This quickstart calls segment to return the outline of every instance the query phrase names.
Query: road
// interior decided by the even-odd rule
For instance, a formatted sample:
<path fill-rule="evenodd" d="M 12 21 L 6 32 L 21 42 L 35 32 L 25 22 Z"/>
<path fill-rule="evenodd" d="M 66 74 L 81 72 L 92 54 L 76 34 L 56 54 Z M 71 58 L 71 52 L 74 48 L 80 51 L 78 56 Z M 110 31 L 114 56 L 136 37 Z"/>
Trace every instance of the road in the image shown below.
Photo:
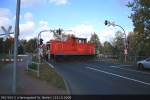
<path fill-rule="evenodd" d="M 12 86 L 13 76 L 12 78 L 13 72 L 13 62 L 10 62 L 8 63 L 4 66 L 3 67 L 0 71 L 0 94 L 12 94 Z M 17 62 L 16 73 L 16 84 L 19 85 L 17 88 L 21 86 L 22 84 L 19 83 L 22 78 L 20 75 L 20 73 L 23 71 L 20 71 L 20 69 L 26 66 L 27 66 L 27 61 L 31 61 L 31 57 L 27 57 L 27 55 L 19 55 L 19 59 L 20 58 L 24 61 L 19 61 Z"/>
<path fill-rule="evenodd" d="M 40 95 L 50 95 L 48 94 L 55 95 L 59 94 L 63 95 L 67 94 L 65 90 L 54 87 L 56 86 L 51 85 L 46 82 L 42 80 L 37 79 L 32 77 L 28 74 L 27 73 L 27 69 L 26 71 L 28 63 L 29 63 L 33 60 L 32 59 L 31 55 L 19 55 L 20 58 L 22 58 L 22 60 L 21 62 L 17 62 L 16 71 L 16 94 L 19 95 L 35 95 L 39 94 Z M 9 63 L 4 66 L 3 65 L 1 69 L 0 70 L 0 95 L 11 95 L 12 93 L 12 80 L 13 76 L 12 78 L 13 70 L 13 62 L 12 62 L 10 63 Z"/>
<path fill-rule="evenodd" d="M 8 64 L 4 66 L 3 67 L 1 70 L 0 68 L 0 94 L 11 94 L 12 84 L 12 68 L 11 64 Z"/>
<path fill-rule="evenodd" d="M 137 70 L 136 66 L 127 65 L 123 65 L 111 64 L 104 61 L 91 61 L 87 62 L 51 62 L 51 63 L 59 74 L 66 80 L 70 89 L 71 94 L 91 95 L 95 94 L 96 95 L 109 95 L 128 94 L 150 94 L 150 72 L 148 71 L 141 71 Z"/>

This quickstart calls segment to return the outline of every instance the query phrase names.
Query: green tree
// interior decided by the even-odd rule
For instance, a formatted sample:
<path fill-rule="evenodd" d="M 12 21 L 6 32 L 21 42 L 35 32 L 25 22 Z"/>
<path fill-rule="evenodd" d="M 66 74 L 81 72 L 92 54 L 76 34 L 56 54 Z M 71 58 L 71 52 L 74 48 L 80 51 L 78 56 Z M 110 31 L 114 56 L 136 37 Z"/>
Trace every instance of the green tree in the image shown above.
<path fill-rule="evenodd" d="M 1 50 L 0 48 L 0 53 L 3 53 L 3 40 L 4 39 L 0 38 L 0 46 Z"/>
<path fill-rule="evenodd" d="M 106 54 L 113 54 L 113 47 L 110 42 L 106 41 L 104 43 L 103 49 L 103 53 Z"/>
<path fill-rule="evenodd" d="M 18 54 L 24 54 L 24 52 L 25 54 L 24 49 L 22 45 L 19 45 L 18 48 Z"/>
<path fill-rule="evenodd" d="M 89 42 L 92 43 L 96 45 L 96 54 L 98 54 L 102 52 L 102 45 L 97 34 L 95 33 L 93 34 L 92 34 Z"/>
<path fill-rule="evenodd" d="M 127 6 L 130 8 L 131 8 L 132 12 L 133 12 L 130 17 L 132 20 L 134 27 L 134 32 L 137 33 L 138 37 L 137 37 L 136 41 L 138 41 L 138 48 L 143 48 L 138 51 L 138 55 L 150 55 L 150 51 L 149 53 L 150 47 L 150 0 L 135 0 L 131 2 L 129 2 Z"/>
<path fill-rule="evenodd" d="M 8 52 L 12 51 L 14 42 L 14 38 L 8 38 L 5 42 L 5 51 L 6 49 L 5 53 L 10 53 Z"/>
<path fill-rule="evenodd" d="M 34 38 L 29 40 L 26 42 L 27 41 L 23 41 L 24 45 L 22 46 L 24 47 L 26 52 L 33 53 L 37 47 L 37 40 L 38 39 Z"/>
<path fill-rule="evenodd" d="M 115 54 L 113 55 L 123 56 L 124 50 L 124 34 L 119 31 L 117 31 L 115 35 L 115 37 L 112 44 L 114 48 L 113 53 Z"/>
<path fill-rule="evenodd" d="M 0 48 L 0 53 L 3 53 L 8 54 L 9 52 L 13 47 L 13 38 L 9 38 L 5 40 L 7 41 L 3 41 L 3 38 L 0 38 L 0 46 L 1 50 Z"/>
<path fill-rule="evenodd" d="M 138 52 L 141 51 L 139 50 L 143 48 L 139 48 L 139 45 L 137 37 L 138 39 L 138 33 L 133 32 L 129 32 L 131 33 L 128 33 L 127 39 L 129 44 L 128 45 L 128 55 L 134 56 L 138 55 Z"/>

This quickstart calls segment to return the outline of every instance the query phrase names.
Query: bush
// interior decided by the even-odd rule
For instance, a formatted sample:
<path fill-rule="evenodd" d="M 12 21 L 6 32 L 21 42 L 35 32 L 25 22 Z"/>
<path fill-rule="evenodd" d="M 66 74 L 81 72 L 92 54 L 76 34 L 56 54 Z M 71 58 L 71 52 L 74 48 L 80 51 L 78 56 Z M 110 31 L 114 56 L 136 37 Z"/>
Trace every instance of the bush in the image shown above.
<path fill-rule="evenodd" d="M 37 70 L 38 66 L 36 63 L 32 63 L 28 65 L 29 68 L 35 70 Z"/>

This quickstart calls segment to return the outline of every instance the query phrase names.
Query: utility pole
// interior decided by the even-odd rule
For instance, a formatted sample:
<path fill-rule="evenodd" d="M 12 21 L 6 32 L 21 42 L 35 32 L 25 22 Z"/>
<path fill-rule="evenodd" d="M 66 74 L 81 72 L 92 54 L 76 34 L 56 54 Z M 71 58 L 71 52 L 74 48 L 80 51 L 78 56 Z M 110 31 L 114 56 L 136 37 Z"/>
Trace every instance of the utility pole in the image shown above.
<path fill-rule="evenodd" d="M 20 0 L 17 0 L 16 11 L 16 18 L 15 29 L 14 42 L 14 57 L 13 70 L 13 75 L 12 88 L 12 93 L 15 94 L 16 94 L 16 69 L 17 61 L 16 63 L 17 59 L 17 57 L 18 49 L 17 51 L 18 47 L 18 43 L 19 29 L 19 24 L 20 10 Z"/>
<path fill-rule="evenodd" d="M 123 27 L 114 23 L 107 20 L 106 19 L 104 24 L 106 25 L 115 27 L 116 26 L 120 27 L 122 29 L 124 33 L 123 34 L 125 35 L 124 48 L 125 61 L 126 64 L 127 58 L 127 40 L 126 33 Z"/>
<path fill-rule="evenodd" d="M 127 60 L 127 39 L 125 31 L 124 29 L 123 29 L 124 28 L 119 25 L 115 25 L 119 27 L 123 30 L 125 38 L 124 45 L 124 50 L 125 60 L 125 64 Z"/>

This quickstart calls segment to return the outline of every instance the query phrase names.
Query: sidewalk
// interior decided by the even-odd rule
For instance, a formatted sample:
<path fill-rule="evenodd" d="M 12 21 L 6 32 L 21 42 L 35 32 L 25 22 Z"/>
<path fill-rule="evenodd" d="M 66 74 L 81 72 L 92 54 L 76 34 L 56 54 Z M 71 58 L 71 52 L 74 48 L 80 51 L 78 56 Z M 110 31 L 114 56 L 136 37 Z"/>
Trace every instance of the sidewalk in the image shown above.
<path fill-rule="evenodd" d="M 28 75 L 27 76 L 26 70 L 27 62 L 30 61 L 30 57 L 26 56 L 27 57 L 23 57 L 23 62 L 18 62 L 17 67 L 17 93 L 15 94 L 23 94 L 38 95 L 38 94 L 40 95 L 44 94 L 42 95 L 52 95 L 56 94 L 54 95 L 63 94 L 67 94 L 65 90 L 61 90 L 54 87 L 48 84 L 44 81 L 43 81 L 36 79 L 33 78 Z M 13 64 L 10 64 L 4 67 L 4 68 L 0 70 L 0 94 L 11 94 L 12 78 L 12 70 Z"/>
<path fill-rule="evenodd" d="M 4 66 L 2 66 L 2 68 L 0 70 L 0 94 L 11 94 L 12 86 L 12 65 L 14 64 L 8 64 Z"/>

